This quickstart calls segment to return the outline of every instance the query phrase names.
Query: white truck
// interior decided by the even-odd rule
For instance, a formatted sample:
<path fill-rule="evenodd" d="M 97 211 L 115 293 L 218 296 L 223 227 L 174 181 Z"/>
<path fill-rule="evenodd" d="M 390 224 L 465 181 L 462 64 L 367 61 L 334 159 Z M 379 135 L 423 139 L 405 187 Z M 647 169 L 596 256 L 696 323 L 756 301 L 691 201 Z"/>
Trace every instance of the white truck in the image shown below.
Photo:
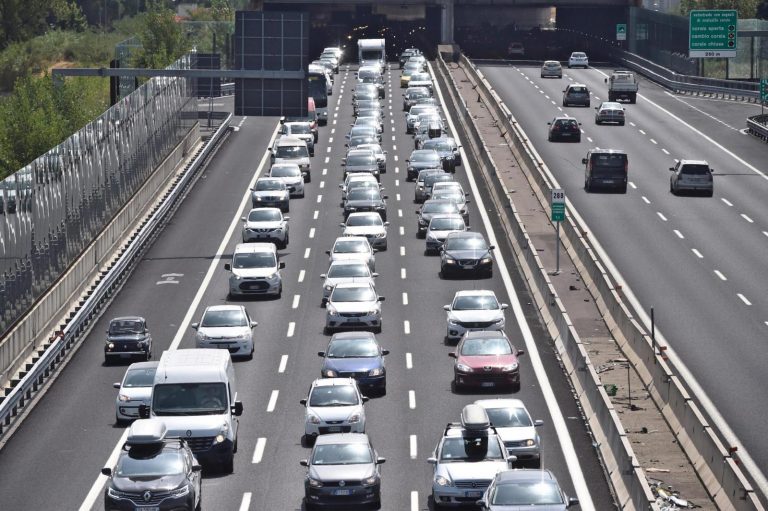
<path fill-rule="evenodd" d="M 374 61 L 378 61 L 382 68 L 386 65 L 385 39 L 360 39 L 358 42 L 358 59 L 361 66 L 365 63 L 370 63 Z"/>
<path fill-rule="evenodd" d="M 604 80 L 608 85 L 608 97 L 609 101 L 616 101 L 621 98 L 627 100 L 632 104 L 636 103 L 636 96 L 639 89 L 638 83 L 633 73 L 628 71 L 617 71 L 612 73 L 610 77 Z"/>

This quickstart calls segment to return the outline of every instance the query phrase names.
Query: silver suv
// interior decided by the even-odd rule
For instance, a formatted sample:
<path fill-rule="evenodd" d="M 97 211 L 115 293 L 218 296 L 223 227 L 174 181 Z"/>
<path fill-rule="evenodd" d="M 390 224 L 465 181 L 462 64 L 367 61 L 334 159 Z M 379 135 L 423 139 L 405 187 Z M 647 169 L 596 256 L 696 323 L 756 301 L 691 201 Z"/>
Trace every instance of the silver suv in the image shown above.
<path fill-rule="evenodd" d="M 499 302 L 493 290 L 462 290 L 456 292 L 452 303 L 444 306 L 447 316 L 446 341 L 458 341 L 467 331 L 502 330 L 505 326 L 505 315 L 504 310 L 508 308 L 508 304 Z"/>
<path fill-rule="evenodd" d="M 705 160 L 684 160 L 679 161 L 675 166 L 669 169 L 672 173 L 670 180 L 670 192 L 676 195 L 683 191 L 696 192 L 702 192 L 709 197 L 713 196 L 713 171 Z"/>
<path fill-rule="evenodd" d="M 196 348 L 227 349 L 232 357 L 246 357 L 250 360 L 253 356 L 254 348 L 252 329 L 259 324 L 251 320 L 247 310 L 241 305 L 213 305 L 205 309 L 199 323 L 193 323 L 189 326 L 196 331 Z"/>

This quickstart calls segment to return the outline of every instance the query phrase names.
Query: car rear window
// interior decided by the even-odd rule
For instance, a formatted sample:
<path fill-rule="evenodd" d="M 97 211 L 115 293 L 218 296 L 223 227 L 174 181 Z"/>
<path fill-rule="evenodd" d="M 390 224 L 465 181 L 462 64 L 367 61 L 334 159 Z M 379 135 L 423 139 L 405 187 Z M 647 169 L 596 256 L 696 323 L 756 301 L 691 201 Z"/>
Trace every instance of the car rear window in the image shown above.
<path fill-rule="evenodd" d="M 709 174 L 709 168 L 707 165 L 695 164 L 686 164 L 688 165 L 683 165 L 680 172 L 687 175 L 705 175 Z"/>
<path fill-rule="evenodd" d="M 575 87 L 571 87 L 569 90 L 570 93 L 586 93 L 587 91 L 586 87 L 582 87 L 579 86 Z"/>
<path fill-rule="evenodd" d="M 593 166 L 612 167 L 622 167 L 626 164 L 627 160 L 626 154 L 617 153 L 615 154 L 598 153 L 592 155 L 591 159 Z"/>

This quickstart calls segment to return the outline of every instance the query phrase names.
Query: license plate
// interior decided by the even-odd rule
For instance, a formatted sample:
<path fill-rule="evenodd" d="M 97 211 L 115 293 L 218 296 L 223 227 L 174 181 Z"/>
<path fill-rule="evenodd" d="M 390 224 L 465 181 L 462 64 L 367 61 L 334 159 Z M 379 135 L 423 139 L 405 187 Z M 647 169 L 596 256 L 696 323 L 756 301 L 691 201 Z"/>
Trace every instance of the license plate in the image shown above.
<path fill-rule="evenodd" d="M 482 497 L 483 493 L 484 492 L 474 491 L 468 491 L 466 492 L 465 493 L 465 497 L 470 498 L 478 498 Z"/>
<path fill-rule="evenodd" d="M 351 491 L 348 489 L 340 489 L 334 491 L 334 495 L 339 496 L 347 496 L 351 494 Z"/>
<path fill-rule="evenodd" d="M 496 384 L 493 382 L 481 382 L 481 387 L 492 387 Z"/>
<path fill-rule="evenodd" d="M 614 180 L 605 180 L 604 183 L 609 184 L 613 184 L 614 182 Z"/>
<path fill-rule="evenodd" d="M 339 426 L 332 426 L 328 428 L 328 431 L 332 433 L 335 432 L 341 432 L 341 427 Z M 347 491 L 349 490 L 344 490 Z"/>
<path fill-rule="evenodd" d="M 154 506 L 148 507 L 137 506 L 135 509 L 139 511 L 159 511 L 159 507 L 158 506 Z"/>

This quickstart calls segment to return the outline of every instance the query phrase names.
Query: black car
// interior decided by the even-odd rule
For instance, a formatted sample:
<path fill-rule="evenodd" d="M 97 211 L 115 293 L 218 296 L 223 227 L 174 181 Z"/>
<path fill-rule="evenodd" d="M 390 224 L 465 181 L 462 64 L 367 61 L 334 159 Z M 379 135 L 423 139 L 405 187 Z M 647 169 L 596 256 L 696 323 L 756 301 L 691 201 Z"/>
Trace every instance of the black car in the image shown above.
<path fill-rule="evenodd" d="M 442 137 L 438 138 L 432 138 L 423 142 L 421 149 L 431 149 L 437 151 L 441 159 L 443 169 L 447 172 L 455 173 L 456 167 L 461 165 L 461 158 L 458 145 L 452 137 Z"/>
<path fill-rule="evenodd" d="M 412 181 L 417 178 L 419 171 L 424 169 L 435 168 L 441 169 L 442 165 L 440 156 L 436 150 L 425 150 L 421 149 L 419 150 L 414 150 L 406 161 L 407 163 L 407 180 Z"/>
<path fill-rule="evenodd" d="M 576 119 L 568 117 L 556 117 L 550 122 L 548 122 L 548 141 L 561 141 L 566 140 L 576 142 L 580 142 L 581 138 L 581 124 Z"/>
<path fill-rule="evenodd" d="M 104 348 L 105 360 L 107 364 L 116 359 L 125 359 L 140 358 L 148 361 L 151 357 L 152 341 L 145 318 L 136 316 L 113 318 L 106 333 L 107 337 Z"/>
<path fill-rule="evenodd" d="M 425 87 L 408 87 L 405 92 L 403 96 L 403 111 L 407 111 L 420 100 L 425 99 L 431 98 L 431 94 L 429 90 Z"/>
<path fill-rule="evenodd" d="M 131 427 L 126 441 L 114 467 L 106 467 L 101 470 L 102 474 L 108 476 L 109 480 L 104 493 L 104 508 L 111 511 L 116 510 L 154 509 L 159 511 L 196 510 L 201 509 L 201 467 L 185 440 L 177 438 L 166 438 L 166 427 L 163 421 L 156 419 L 138 419 Z"/>
<path fill-rule="evenodd" d="M 463 273 L 484 274 L 488 277 L 492 276 L 493 263 L 492 258 L 493 245 L 488 245 L 482 234 L 477 232 L 468 232 L 454 232 L 449 234 L 440 250 L 441 262 L 441 274 L 444 278 L 450 275 Z"/>
<path fill-rule="evenodd" d="M 358 188 L 348 191 L 345 200 L 341 203 L 345 219 L 351 212 L 378 212 L 384 222 L 386 220 L 386 199 L 389 197 L 385 195 L 382 196 L 380 190 L 368 188 Z"/>
<path fill-rule="evenodd" d="M 420 210 L 415 211 L 418 218 L 418 229 L 417 233 L 418 237 L 423 238 L 425 235 L 430 222 L 433 216 L 439 214 L 451 214 L 453 213 L 460 214 L 460 210 L 456 203 L 450 200 L 439 200 L 431 199 L 425 201 Z"/>

